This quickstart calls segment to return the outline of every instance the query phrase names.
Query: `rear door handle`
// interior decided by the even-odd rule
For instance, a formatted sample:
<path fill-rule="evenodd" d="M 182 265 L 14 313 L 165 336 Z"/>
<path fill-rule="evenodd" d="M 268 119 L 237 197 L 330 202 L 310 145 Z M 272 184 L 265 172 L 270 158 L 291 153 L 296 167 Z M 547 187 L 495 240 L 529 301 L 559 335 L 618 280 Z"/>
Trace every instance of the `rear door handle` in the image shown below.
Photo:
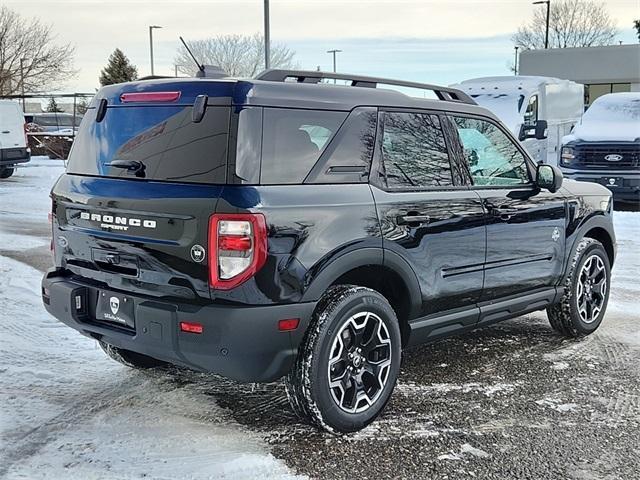
<path fill-rule="evenodd" d="M 10 131 L 6 130 L 1 132 L 3 134 L 7 134 L 11 133 Z"/>
<path fill-rule="evenodd" d="M 415 225 L 428 224 L 430 221 L 430 217 L 427 215 L 411 214 L 400 216 L 396 217 L 396 223 L 399 225 Z"/>

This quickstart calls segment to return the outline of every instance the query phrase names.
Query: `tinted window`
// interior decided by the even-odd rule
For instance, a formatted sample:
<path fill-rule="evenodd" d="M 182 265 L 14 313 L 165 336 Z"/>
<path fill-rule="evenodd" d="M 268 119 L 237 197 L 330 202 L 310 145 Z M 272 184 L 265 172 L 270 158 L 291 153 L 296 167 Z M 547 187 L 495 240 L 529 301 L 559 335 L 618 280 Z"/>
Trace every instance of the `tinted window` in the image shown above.
<path fill-rule="evenodd" d="M 225 183 L 229 117 L 229 108 L 208 106 L 202 122 L 196 123 L 192 122 L 191 107 L 173 106 L 155 106 L 151 107 L 109 107 L 104 118 L 100 123 L 95 121 L 96 109 L 91 109 L 86 113 L 71 152 L 68 169 L 69 173 L 128 178 L 137 178 L 134 172 L 107 165 L 116 160 L 140 162 L 144 167 L 144 179 L 202 183 Z"/>
<path fill-rule="evenodd" d="M 329 141 L 339 128 L 347 114 L 343 112 L 300 110 L 271 108 L 265 108 L 263 113 L 262 154 L 260 182 L 264 184 L 281 184 L 302 183 L 318 159 Z"/>
<path fill-rule="evenodd" d="M 452 186 L 451 166 L 443 134 L 437 116 L 427 114 L 409 113 L 388 113 L 384 113 L 383 160 L 387 184 L 391 187 L 425 187 Z"/>
<path fill-rule="evenodd" d="M 238 117 L 238 125 L 236 137 L 235 162 L 235 174 L 242 182 L 250 184 L 258 184 L 260 180 L 260 168 L 262 144 L 262 130 L 263 108 L 259 107 L 248 107 L 241 110 Z"/>
<path fill-rule="evenodd" d="M 475 185 L 509 185 L 529 183 L 529 173 L 524 155 L 519 151 L 511 139 L 495 125 L 487 121 L 472 118 L 454 117 L 460 140 L 464 149 L 464 155 L 468 162 L 472 178 Z"/>
<path fill-rule="evenodd" d="M 373 107 L 360 107 L 353 110 L 323 154 L 321 159 L 305 181 L 312 183 L 358 183 L 367 181 L 374 147 L 377 118 L 377 109 Z"/>

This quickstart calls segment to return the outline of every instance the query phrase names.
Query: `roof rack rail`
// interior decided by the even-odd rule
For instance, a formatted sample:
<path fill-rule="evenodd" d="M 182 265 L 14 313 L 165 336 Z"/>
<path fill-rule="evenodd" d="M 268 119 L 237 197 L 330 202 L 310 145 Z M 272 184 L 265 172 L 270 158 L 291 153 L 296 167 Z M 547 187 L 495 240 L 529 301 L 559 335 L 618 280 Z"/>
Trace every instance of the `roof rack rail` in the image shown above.
<path fill-rule="evenodd" d="M 350 86 L 376 88 L 379 84 L 399 86 L 433 91 L 439 100 L 471 104 L 475 105 L 476 103 L 470 96 L 460 90 L 452 88 L 420 83 L 383 78 L 358 75 L 345 74 L 330 72 L 274 69 L 270 69 L 259 74 L 256 79 L 265 81 L 284 82 L 288 79 L 294 79 L 299 83 L 318 83 L 323 79 L 332 79 L 350 81 Z"/>

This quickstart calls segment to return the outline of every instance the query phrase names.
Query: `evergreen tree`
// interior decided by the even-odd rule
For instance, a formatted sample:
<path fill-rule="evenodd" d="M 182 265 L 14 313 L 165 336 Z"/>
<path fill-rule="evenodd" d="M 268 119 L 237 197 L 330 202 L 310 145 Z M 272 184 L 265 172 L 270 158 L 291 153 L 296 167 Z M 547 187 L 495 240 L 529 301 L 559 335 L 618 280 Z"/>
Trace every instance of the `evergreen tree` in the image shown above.
<path fill-rule="evenodd" d="M 99 79 L 99 81 L 102 86 L 131 81 L 137 79 L 137 69 L 129 60 L 120 49 L 116 48 L 109 58 L 107 66 L 102 70 Z"/>
<path fill-rule="evenodd" d="M 634 27 L 636 30 L 637 35 L 638 37 L 639 42 L 640 40 L 640 19 L 636 20 L 634 20 Z"/>
<path fill-rule="evenodd" d="M 63 110 L 59 108 L 55 98 L 51 97 L 46 108 L 46 111 L 50 113 L 54 113 L 63 112 Z"/>

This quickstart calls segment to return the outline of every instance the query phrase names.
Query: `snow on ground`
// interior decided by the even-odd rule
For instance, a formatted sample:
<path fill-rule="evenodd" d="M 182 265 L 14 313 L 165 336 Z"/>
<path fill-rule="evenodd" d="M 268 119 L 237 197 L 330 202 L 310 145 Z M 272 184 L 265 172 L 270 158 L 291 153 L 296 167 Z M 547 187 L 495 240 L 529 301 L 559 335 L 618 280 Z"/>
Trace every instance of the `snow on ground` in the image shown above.
<path fill-rule="evenodd" d="M 214 399 L 198 390 L 178 386 L 171 375 L 138 373 L 118 364 L 107 358 L 94 341 L 80 335 L 49 316 L 43 308 L 39 293 L 42 273 L 25 264 L 4 256 L 0 257 L 0 478 L 15 479 L 61 478 L 70 479 L 111 478 L 115 479 L 144 478 L 170 479 L 189 478 L 293 478 L 285 465 L 268 453 L 260 437 L 234 422 L 224 409 L 217 406 Z M 61 166 L 52 167 L 50 161 L 37 159 L 26 168 L 19 169 L 9 182 L 0 184 L 0 247 L 6 251 L 28 249 L 48 242 L 19 231 L 7 234 L 15 222 L 36 222 L 45 225 L 49 209 L 48 190 L 62 170 Z"/>

